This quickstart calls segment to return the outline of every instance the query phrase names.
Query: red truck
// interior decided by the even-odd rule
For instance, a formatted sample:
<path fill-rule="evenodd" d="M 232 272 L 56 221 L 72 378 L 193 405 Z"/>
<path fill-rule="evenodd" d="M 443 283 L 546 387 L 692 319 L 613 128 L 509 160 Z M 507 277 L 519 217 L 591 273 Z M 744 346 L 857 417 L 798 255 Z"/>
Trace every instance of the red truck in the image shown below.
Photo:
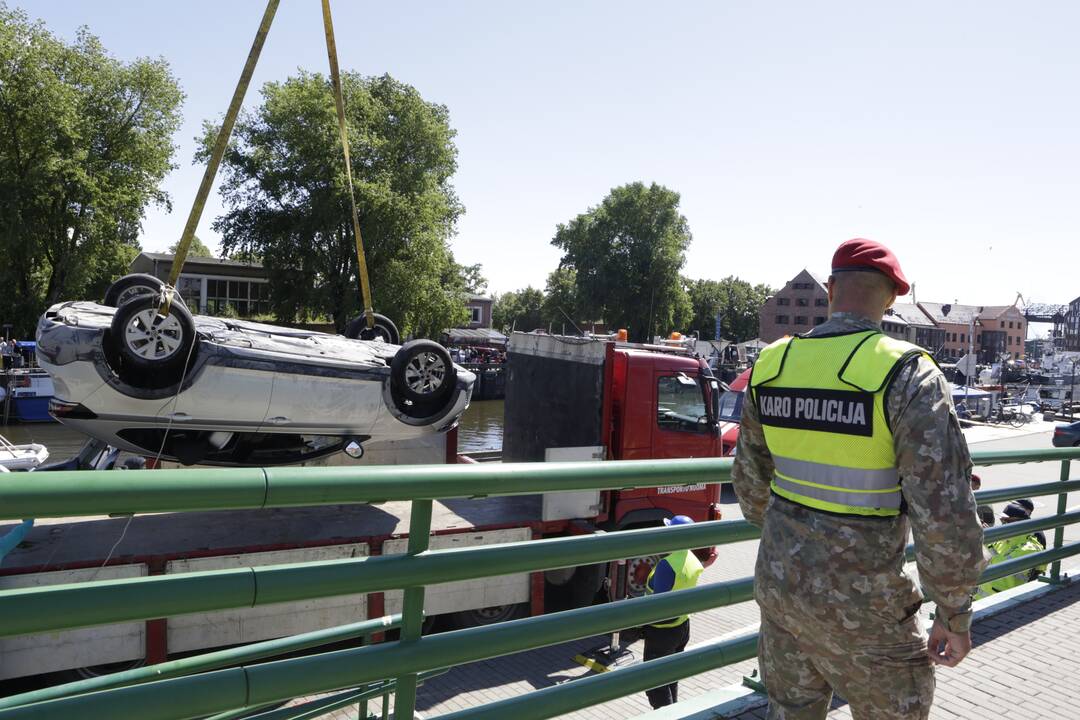
<path fill-rule="evenodd" d="M 514 333 L 508 350 L 503 462 L 704 457 L 730 454 L 734 447 L 739 393 L 727 392 L 686 343 L 635 345 L 605 339 Z M 88 517 L 39 520 L 22 545 L 7 556 L 0 571 L 0 589 L 135 576 L 401 553 L 407 548 L 410 502 L 372 505 L 140 515 L 133 518 Z M 32 636 L 0 638 L 0 680 L 57 671 L 93 674 L 187 652 L 293 634 L 400 611 L 401 592 L 349 596 L 200 614 Z M 432 549 L 499 543 L 656 525 L 677 513 L 705 521 L 720 518 L 718 483 L 624 491 L 556 493 L 535 496 L 445 500 L 434 505 Z M 431 620 L 467 627 L 594 601 L 610 574 L 605 564 L 429 586 L 425 605 Z M 368 444 L 361 462 L 338 453 L 335 463 L 387 464 L 477 461 L 458 454 L 456 430 L 427 440 Z M 626 594 L 640 594 L 654 557 L 629 561 Z M 715 549 L 699 551 L 711 563 Z"/>

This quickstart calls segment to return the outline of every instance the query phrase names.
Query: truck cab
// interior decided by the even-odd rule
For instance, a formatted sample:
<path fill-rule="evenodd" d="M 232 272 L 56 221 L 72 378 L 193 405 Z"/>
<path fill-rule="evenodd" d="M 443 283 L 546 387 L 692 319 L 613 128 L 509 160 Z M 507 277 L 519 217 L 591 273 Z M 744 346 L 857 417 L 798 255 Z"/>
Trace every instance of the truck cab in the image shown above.
<path fill-rule="evenodd" d="M 535 462 L 576 457 L 609 460 L 633 460 L 724 456 L 732 453 L 739 425 L 731 420 L 740 407 L 741 397 L 729 397 L 728 416 L 721 416 L 726 389 L 713 374 L 707 362 L 692 351 L 690 342 L 627 343 L 612 337 L 576 337 L 531 333 L 513 333 L 509 342 L 503 449 L 503 462 Z M 579 512 L 578 518 L 588 517 L 594 530 L 611 531 L 657 526 L 675 515 L 686 515 L 697 521 L 720 520 L 720 482 L 603 492 L 596 499 L 596 512 Z M 658 558 L 629 558 L 626 576 L 626 595 L 642 594 L 648 573 Z M 707 566 L 716 559 L 715 547 L 694 551 Z"/>

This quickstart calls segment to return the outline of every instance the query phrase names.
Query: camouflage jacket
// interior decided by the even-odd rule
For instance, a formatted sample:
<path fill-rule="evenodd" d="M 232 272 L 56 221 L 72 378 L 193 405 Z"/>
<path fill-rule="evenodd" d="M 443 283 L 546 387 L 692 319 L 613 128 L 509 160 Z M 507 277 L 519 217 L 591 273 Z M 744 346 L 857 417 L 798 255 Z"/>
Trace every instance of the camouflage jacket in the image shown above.
<path fill-rule="evenodd" d="M 983 545 L 983 533 L 970 485 L 971 459 L 951 401 L 949 384 L 933 362 L 923 355 L 904 364 L 888 387 L 886 397 L 906 512 L 895 518 L 865 518 L 817 512 L 770 494 L 773 464 L 754 402 L 744 403 L 732 478 L 745 519 L 763 528 L 756 575 L 756 595 L 764 607 L 798 601 L 806 612 L 827 614 L 829 605 L 900 617 L 910 613 L 923 597 L 903 568 L 904 550 L 910 529 L 914 534 L 918 572 L 922 587 L 946 618 L 970 608 L 970 595 L 987 563 Z M 878 328 L 877 324 L 849 313 L 835 313 L 828 321 L 810 331 L 809 336 Z"/>

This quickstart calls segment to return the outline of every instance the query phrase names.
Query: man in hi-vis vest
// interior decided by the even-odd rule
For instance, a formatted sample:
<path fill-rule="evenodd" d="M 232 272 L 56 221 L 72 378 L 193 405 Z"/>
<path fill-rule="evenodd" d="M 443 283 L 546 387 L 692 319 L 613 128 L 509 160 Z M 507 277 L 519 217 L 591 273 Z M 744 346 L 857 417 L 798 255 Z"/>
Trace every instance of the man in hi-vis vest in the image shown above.
<path fill-rule="evenodd" d="M 781 339 L 762 351 L 752 371 L 734 463 L 733 480 L 745 518 L 763 529 L 755 573 L 755 596 L 762 613 L 758 657 L 770 701 L 767 718 L 793 720 L 825 719 L 834 689 L 849 702 L 855 719 L 884 720 L 926 719 L 934 691 L 933 664 L 956 666 L 970 650 L 970 596 L 985 565 L 982 530 L 970 484 L 971 462 L 944 376 L 922 348 L 884 335 L 879 325 L 887 308 L 910 288 L 894 255 L 879 243 L 858 239 L 844 242 L 834 254 L 828 285 L 830 318 L 804 335 Z M 909 528 L 913 531 L 920 583 L 936 606 L 936 618 L 928 641 L 917 614 L 924 595 L 902 567 Z"/>
<path fill-rule="evenodd" d="M 646 582 L 646 594 L 676 591 L 695 587 L 703 571 L 703 566 L 691 550 L 681 550 L 672 553 L 660 560 L 650 573 Z M 689 639 L 689 615 L 685 615 L 644 626 L 644 662 L 660 658 L 684 651 Z M 646 691 L 649 702 L 654 709 L 675 703 L 678 697 L 678 682 Z M 664 522 L 667 526 L 692 524 L 694 520 L 684 515 L 677 515 L 670 519 L 665 518 Z"/>

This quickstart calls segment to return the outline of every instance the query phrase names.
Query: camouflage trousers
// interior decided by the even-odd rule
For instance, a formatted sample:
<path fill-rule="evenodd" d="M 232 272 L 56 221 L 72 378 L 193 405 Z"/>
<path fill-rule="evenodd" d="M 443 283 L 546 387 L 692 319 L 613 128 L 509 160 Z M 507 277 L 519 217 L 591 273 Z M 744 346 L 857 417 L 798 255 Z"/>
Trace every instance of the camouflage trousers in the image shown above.
<path fill-rule="evenodd" d="M 917 615 L 898 625 L 883 626 L 881 635 L 874 637 L 849 637 L 835 627 L 815 627 L 815 622 L 795 621 L 790 617 L 769 618 L 763 610 L 759 646 L 759 663 L 769 699 L 768 720 L 825 720 L 835 691 L 848 701 L 854 720 L 924 720 L 928 717 L 935 687 L 934 672 L 927 655 L 926 642 Z"/>

